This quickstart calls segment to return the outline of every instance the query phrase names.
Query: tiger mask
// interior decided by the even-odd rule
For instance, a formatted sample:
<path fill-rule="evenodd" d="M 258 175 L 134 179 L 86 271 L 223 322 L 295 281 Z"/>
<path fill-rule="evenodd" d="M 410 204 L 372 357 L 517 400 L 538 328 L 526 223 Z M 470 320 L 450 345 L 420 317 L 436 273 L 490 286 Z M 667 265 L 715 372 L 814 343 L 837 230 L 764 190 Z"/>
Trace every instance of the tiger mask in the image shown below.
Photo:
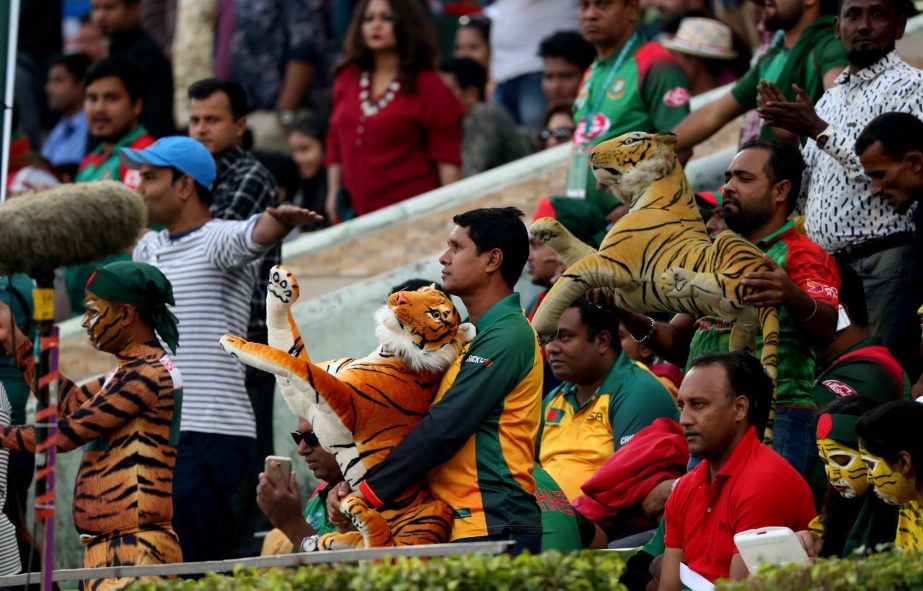
<path fill-rule="evenodd" d="M 297 280 L 284 266 L 272 268 L 267 294 L 268 345 L 252 343 L 228 334 L 221 338 L 220 347 L 248 365 L 275 374 L 283 396 L 292 413 L 309 419 L 322 446 L 334 455 L 345 479 L 354 491 L 369 469 L 381 461 L 426 414 L 439 386 L 442 375 L 474 335 L 474 325 L 463 323 L 449 296 L 432 286 L 392 294 L 375 315 L 379 347 L 363 358 L 343 358 L 319 364 L 312 363 L 290 310 L 300 294 Z M 329 549 L 436 543 L 447 541 L 451 527 L 451 508 L 433 497 L 422 482 L 377 512 L 361 499 L 350 495 L 343 499 L 342 508 L 356 526 L 357 531 L 322 536 L 319 547 Z"/>
<path fill-rule="evenodd" d="M 629 211 L 612 226 L 598 250 L 587 250 L 556 220 L 539 219 L 530 230 L 530 236 L 548 244 L 562 257 L 568 267 L 540 304 L 531 322 L 544 345 L 556 335 L 559 318 L 571 303 L 590 289 L 605 288 L 612 291 L 616 305 L 625 310 L 642 313 L 659 312 L 694 314 L 698 317 L 715 314 L 733 325 L 730 340 L 731 350 L 755 350 L 757 330 L 763 337 L 761 363 L 772 378 L 776 378 L 776 356 L 779 334 L 778 311 L 775 307 L 757 308 L 745 302 L 744 297 L 751 291 L 740 282 L 747 272 L 768 270 L 760 249 L 730 231 L 723 232 L 712 242 L 705 227 L 682 167 L 673 151 L 676 141 L 675 135 L 632 132 L 601 143 L 592 151 L 591 166 L 597 179 L 616 191 L 629 206 Z M 767 427 L 765 439 L 771 439 L 771 429 Z"/>

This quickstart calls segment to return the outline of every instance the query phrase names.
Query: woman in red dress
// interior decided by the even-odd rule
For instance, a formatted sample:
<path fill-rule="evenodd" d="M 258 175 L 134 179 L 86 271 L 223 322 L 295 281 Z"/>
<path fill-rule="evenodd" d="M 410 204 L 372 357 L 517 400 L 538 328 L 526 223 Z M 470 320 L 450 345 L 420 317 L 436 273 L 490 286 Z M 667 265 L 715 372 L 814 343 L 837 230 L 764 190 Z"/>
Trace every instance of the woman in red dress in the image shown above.
<path fill-rule="evenodd" d="M 460 179 L 462 106 L 433 69 L 437 52 L 436 33 L 417 0 L 363 0 L 356 9 L 345 40 L 346 58 L 338 69 L 333 91 L 333 110 L 327 138 L 327 160 L 328 188 L 326 208 L 330 221 L 339 221 L 336 209 L 338 192 L 344 188 L 355 215 L 362 215 Z"/>

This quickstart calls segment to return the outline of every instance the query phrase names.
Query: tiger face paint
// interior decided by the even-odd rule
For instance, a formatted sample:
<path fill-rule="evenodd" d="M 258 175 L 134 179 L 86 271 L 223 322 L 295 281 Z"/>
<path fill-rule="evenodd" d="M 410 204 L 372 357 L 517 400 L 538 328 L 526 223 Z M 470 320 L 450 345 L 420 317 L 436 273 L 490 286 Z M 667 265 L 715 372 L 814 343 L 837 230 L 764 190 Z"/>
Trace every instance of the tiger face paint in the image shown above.
<path fill-rule="evenodd" d="M 831 439 L 818 439 L 817 444 L 819 457 L 823 462 L 827 478 L 833 488 L 844 498 L 851 499 L 862 495 L 867 492 L 869 484 L 867 468 L 860 452 L 856 449 Z"/>
<path fill-rule="evenodd" d="M 880 499 L 889 504 L 896 505 L 906 503 L 916 498 L 916 491 L 915 482 L 905 476 L 897 469 L 897 465 L 892 466 L 884 458 L 875 455 L 860 447 L 862 458 L 867 467 L 869 475 L 869 482 L 873 486 L 875 493 Z"/>
<path fill-rule="evenodd" d="M 86 296 L 84 301 L 86 310 L 81 325 L 86 329 L 91 342 L 97 350 L 113 353 L 118 353 L 122 339 L 122 330 L 118 309 L 114 303 L 96 296 L 90 292 L 86 292 Z"/>

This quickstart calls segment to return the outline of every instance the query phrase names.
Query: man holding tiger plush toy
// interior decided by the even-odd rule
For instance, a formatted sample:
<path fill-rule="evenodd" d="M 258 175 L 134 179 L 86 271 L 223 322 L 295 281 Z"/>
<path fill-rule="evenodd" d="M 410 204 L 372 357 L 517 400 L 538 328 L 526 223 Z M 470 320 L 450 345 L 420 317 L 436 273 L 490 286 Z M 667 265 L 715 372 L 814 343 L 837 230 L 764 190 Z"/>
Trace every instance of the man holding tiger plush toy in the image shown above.
<path fill-rule="evenodd" d="M 835 262 L 821 248 L 796 231 L 790 216 L 800 191 L 804 162 L 797 147 L 770 141 L 758 140 L 745 144 L 732 161 L 725 174 L 726 182 L 722 211 L 728 227 L 765 252 L 766 263 L 773 267 L 771 271 L 749 273 L 742 282 L 755 291 L 744 300 L 755 306 L 779 306 L 780 334 L 778 352 L 777 406 L 774 428 L 774 448 L 804 476 L 810 475 L 817 455 L 812 436 L 815 404 L 812 393 L 815 362 L 813 347 L 829 343 L 835 335 L 840 279 Z M 657 322 L 644 314 L 624 313 L 619 316 L 633 338 L 678 365 L 684 365 L 703 353 L 729 350 L 730 325 L 714 315 L 697 319 L 691 314 L 678 314 L 669 322 Z"/>

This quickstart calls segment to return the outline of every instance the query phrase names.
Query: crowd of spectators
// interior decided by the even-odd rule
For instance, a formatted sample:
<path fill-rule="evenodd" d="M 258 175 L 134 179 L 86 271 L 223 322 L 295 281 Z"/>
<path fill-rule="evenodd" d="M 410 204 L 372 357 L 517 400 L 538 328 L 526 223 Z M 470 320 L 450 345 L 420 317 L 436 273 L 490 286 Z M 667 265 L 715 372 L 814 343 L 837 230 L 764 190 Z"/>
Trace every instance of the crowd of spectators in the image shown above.
<path fill-rule="evenodd" d="M 351 491 L 380 508 L 420 479 L 455 510 L 451 541 L 511 539 L 516 552 L 644 545 L 622 579 L 632 589 L 679 590 L 681 563 L 709 579 L 748 576 L 732 536 L 765 525 L 790 527 L 811 556 L 842 555 L 883 542 L 923 548 L 923 449 L 911 435 L 923 419 L 921 325 L 923 292 L 923 72 L 902 59 L 895 46 L 915 8 L 906 0 L 783 0 L 743 3 L 653 0 L 287 0 L 211 0 L 205 19 L 183 21 L 183 1 L 92 0 L 65 44 L 59 10 L 22 10 L 9 192 L 114 179 L 137 191 L 148 205 L 150 229 L 130 252 L 60 271 L 58 320 L 81 314 L 95 348 L 118 356 L 119 370 L 82 388 L 68 384 L 61 449 L 88 446 L 77 493 L 104 498 L 88 466 L 119 457 L 122 429 L 145 429 L 140 418 L 173 428 L 152 447 L 170 474 L 170 506 L 117 527 L 95 520 L 98 502 L 79 506 L 88 567 L 114 560 L 149 563 L 222 559 L 260 551 L 255 532 L 270 530 L 263 552 L 296 552 L 315 536 L 347 526 L 338 501 Z M 729 352 L 733 325 L 717 316 L 657 315 L 619 309 L 602 293 L 588 293 L 566 308 L 553 341 L 541 349 L 528 322 L 567 265 L 549 246 L 528 238 L 520 210 L 510 207 L 475 210 L 456 216 L 442 263 L 442 290 L 461 299 L 478 333 L 443 381 L 436 401 L 418 426 L 352 491 L 304 416 L 291 436 L 320 484 L 303 506 L 296 479 L 263 467 L 272 450 L 274 377 L 219 352 L 216 341 L 227 331 L 266 344 L 266 280 L 286 238 L 347 221 L 551 147 L 570 145 L 563 193 L 536 201 L 533 219 L 552 216 L 592 249 L 628 209 L 589 172 L 588 155 L 597 144 L 628 131 L 675 132 L 679 158 L 744 114 L 738 150 L 726 169 L 724 185 L 696 195 L 710 234 L 730 229 L 765 252 L 767 270 L 743 277 L 749 305 L 779 308 L 778 378 L 773 384 L 751 352 Z M 22 529 L 36 443 L 24 413 L 30 380 L 31 280 L 20 275 L 0 279 L 0 414 L 1 446 L 10 449 L 6 513 Z M 135 411 L 121 413 L 95 442 L 81 405 L 95 409 L 136 381 L 133 363 L 150 373 Z M 133 550 L 106 558 L 128 535 L 168 548 L 160 557 Z M 542 290 L 532 302 L 522 302 L 514 287 L 523 274 Z M 115 271 L 159 288 L 157 302 L 136 297 L 139 287 Z M 691 112 L 690 97 L 728 86 L 715 100 Z M 181 390 L 182 411 L 168 420 L 147 411 L 164 412 Z M 772 415 L 772 446 L 759 442 Z M 138 486 L 138 503 L 158 493 Z M 32 551 L 27 535 L 20 538 L 22 556 Z M 15 562 L 1 546 L 0 566 Z"/>

